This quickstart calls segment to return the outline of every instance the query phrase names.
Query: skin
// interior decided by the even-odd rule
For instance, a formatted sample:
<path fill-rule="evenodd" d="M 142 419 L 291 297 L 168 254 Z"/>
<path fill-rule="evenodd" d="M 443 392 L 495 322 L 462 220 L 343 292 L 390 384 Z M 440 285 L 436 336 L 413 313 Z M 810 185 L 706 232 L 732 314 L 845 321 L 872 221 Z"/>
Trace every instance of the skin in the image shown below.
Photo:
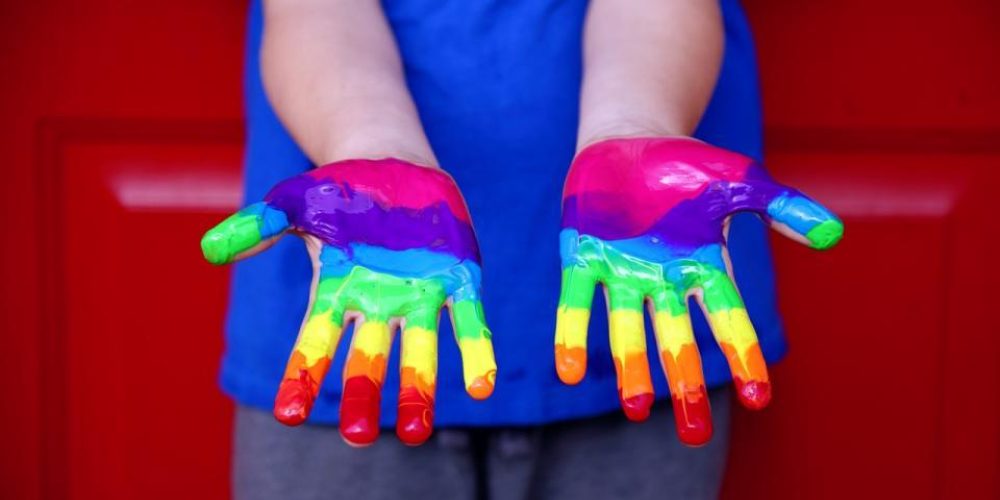
<path fill-rule="evenodd" d="M 602 284 L 609 308 L 610 343 L 618 377 L 620 399 L 626 416 L 638 422 L 647 418 L 654 398 L 646 354 L 643 308 L 652 316 L 660 361 L 670 386 L 678 434 L 682 442 L 695 447 L 711 439 L 712 425 L 700 359 L 689 318 L 688 304 L 691 297 L 704 310 L 714 334 L 728 360 L 741 402 L 750 409 L 764 408 L 770 399 L 770 382 L 754 330 L 732 278 L 725 237 L 730 215 L 738 211 L 755 211 L 785 235 L 819 249 L 829 248 L 841 238 L 844 226 L 834 215 L 797 191 L 777 183 L 749 159 L 689 138 L 709 102 L 722 60 L 723 28 L 718 3 L 713 0 L 593 0 L 590 5 L 584 34 L 584 67 L 577 155 L 567 177 L 563 203 L 563 229 L 560 235 L 563 272 L 555 341 L 555 360 L 559 378 L 570 385 L 580 382 L 586 371 L 586 332 L 595 285 Z"/>

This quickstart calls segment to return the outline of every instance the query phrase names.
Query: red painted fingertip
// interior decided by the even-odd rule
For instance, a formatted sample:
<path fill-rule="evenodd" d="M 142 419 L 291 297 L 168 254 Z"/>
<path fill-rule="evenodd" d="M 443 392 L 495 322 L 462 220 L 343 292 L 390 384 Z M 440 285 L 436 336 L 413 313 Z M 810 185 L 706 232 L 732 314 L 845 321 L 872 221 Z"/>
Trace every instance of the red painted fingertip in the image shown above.
<path fill-rule="evenodd" d="M 301 379 L 286 379 L 281 382 L 275 401 L 273 412 L 276 419 L 285 425 L 294 426 L 302 424 L 307 418 L 313 405 L 315 393 L 312 382 L 305 373 Z"/>
<path fill-rule="evenodd" d="M 711 439 L 713 432 L 713 425 L 707 393 L 704 387 L 700 387 L 699 391 L 686 394 L 684 400 L 673 397 L 673 407 L 678 435 L 681 442 L 689 446 L 702 446 Z"/>
<path fill-rule="evenodd" d="M 735 381 L 739 399 L 744 406 L 752 410 L 759 410 L 765 408 L 769 403 L 771 399 L 771 386 L 769 382 L 753 380 L 745 382 L 737 378 Z"/>
<path fill-rule="evenodd" d="M 367 377 L 363 376 L 349 377 L 345 383 L 340 409 L 340 433 L 343 439 L 350 445 L 360 447 L 372 444 L 377 438 L 379 434 L 379 419 L 380 387 Z"/>
<path fill-rule="evenodd" d="M 400 393 L 400 398 L 396 428 L 397 435 L 404 444 L 414 446 L 424 443 L 431 436 L 433 421 L 433 403 L 415 388 L 403 388 Z"/>
<path fill-rule="evenodd" d="M 620 393 L 620 398 L 623 410 L 628 419 L 635 422 L 641 422 L 646 420 L 649 416 L 651 407 L 655 399 L 653 393 L 643 393 L 626 398 L 622 398 Z"/>

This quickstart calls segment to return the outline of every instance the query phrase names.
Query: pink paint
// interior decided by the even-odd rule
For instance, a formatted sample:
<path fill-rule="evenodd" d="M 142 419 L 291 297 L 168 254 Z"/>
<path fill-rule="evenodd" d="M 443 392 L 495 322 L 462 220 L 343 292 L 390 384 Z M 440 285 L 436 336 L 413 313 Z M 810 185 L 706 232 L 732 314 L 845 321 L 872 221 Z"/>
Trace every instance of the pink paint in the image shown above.
<path fill-rule="evenodd" d="M 610 140 L 591 145 L 579 153 L 567 178 L 563 194 L 564 200 L 574 196 L 588 195 L 588 213 L 611 213 L 615 214 L 619 234 L 640 234 L 646 231 L 680 202 L 695 198 L 705 190 L 711 182 L 743 180 L 752 160 L 742 155 L 717 148 L 689 138 L 666 139 L 651 138 L 646 139 Z M 635 165 L 635 168 L 621 168 L 622 165 Z M 592 206 L 606 202 L 607 207 Z M 620 210 L 625 205 L 629 210 Z"/>
<path fill-rule="evenodd" d="M 441 169 L 428 167 L 414 168 L 414 164 L 391 158 L 375 160 L 350 160 L 342 161 L 310 171 L 305 174 L 316 180 L 324 181 L 335 179 L 348 183 L 353 190 L 367 193 L 379 204 L 384 207 L 403 208 L 418 210 L 443 202 L 447 205 L 452 215 L 465 223 L 471 223 L 465 203 L 459 190 L 454 188 L 454 180 Z"/>

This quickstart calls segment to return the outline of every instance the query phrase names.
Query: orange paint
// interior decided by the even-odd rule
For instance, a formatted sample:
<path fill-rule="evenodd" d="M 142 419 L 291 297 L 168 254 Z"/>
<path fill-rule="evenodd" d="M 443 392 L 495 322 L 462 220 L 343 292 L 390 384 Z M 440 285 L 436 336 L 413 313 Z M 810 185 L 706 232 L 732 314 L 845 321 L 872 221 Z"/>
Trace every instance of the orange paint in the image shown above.
<path fill-rule="evenodd" d="M 583 379 L 586 370 L 587 356 L 586 349 L 581 347 L 568 348 L 558 343 L 555 347 L 555 360 L 557 372 L 561 381 L 568 384 L 577 384 Z"/>
<path fill-rule="evenodd" d="M 352 349 L 348 357 L 345 368 L 345 378 L 360 376 L 367 376 L 376 380 L 378 384 L 381 384 L 386 370 L 386 359 L 384 355 L 380 354 L 371 357 L 363 351 L 358 349 Z"/>
<path fill-rule="evenodd" d="M 680 440 L 687 445 L 696 446 L 706 443 L 711 437 L 713 430 L 710 408 L 704 381 L 700 356 L 695 343 L 689 343 L 682 346 L 676 359 L 669 351 L 661 351 L 661 359 L 669 382 L 672 395 L 676 427 Z"/>
<path fill-rule="evenodd" d="M 645 352 L 628 354 L 624 364 L 616 357 L 614 358 L 618 381 L 619 397 L 625 414 L 631 421 L 644 421 L 649 415 L 650 409 L 654 401 L 654 394 L 650 376 L 648 363 Z"/>
<path fill-rule="evenodd" d="M 492 370 L 483 376 L 477 376 L 466 390 L 474 400 L 483 400 L 489 397 L 493 393 L 496 374 L 496 370 Z"/>

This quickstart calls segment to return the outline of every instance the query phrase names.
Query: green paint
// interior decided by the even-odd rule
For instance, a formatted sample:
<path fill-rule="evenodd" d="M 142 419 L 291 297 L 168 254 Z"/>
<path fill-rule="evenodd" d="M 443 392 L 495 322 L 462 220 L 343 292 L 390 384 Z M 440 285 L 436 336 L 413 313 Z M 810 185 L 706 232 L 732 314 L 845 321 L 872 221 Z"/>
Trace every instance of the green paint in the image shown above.
<path fill-rule="evenodd" d="M 491 331 L 486 327 L 482 303 L 478 300 L 463 300 L 454 303 L 452 307 L 454 322 L 454 328 L 456 336 L 459 340 L 465 339 L 470 340 L 482 339 L 491 340 L 492 336 Z"/>
<path fill-rule="evenodd" d="M 375 272 L 361 266 L 354 266 L 347 275 L 338 277 L 329 277 L 321 279 L 316 290 L 315 305 L 310 314 L 317 314 L 332 309 L 337 312 L 348 310 L 361 312 L 369 320 L 385 322 L 394 317 L 411 317 L 422 326 L 431 326 L 435 324 L 428 318 L 439 311 L 446 298 L 444 288 L 437 281 L 425 279 L 402 278 L 383 273 Z"/>
<path fill-rule="evenodd" d="M 334 320 L 339 322 L 347 310 L 360 312 L 369 320 L 387 322 L 392 318 L 403 317 L 408 327 L 419 327 L 433 331 L 437 330 L 440 311 L 447 297 L 444 287 L 437 281 L 430 279 L 402 278 L 370 270 L 361 266 L 354 266 L 346 276 L 322 278 L 319 282 L 310 316 L 333 310 Z M 491 333 L 485 323 L 482 305 L 479 300 L 461 300 L 452 304 L 455 332 L 459 339 L 491 339 Z"/>
<path fill-rule="evenodd" d="M 206 260 L 215 265 L 230 263 L 236 255 L 252 248 L 261 242 L 260 217 L 255 215 L 248 215 L 239 212 L 229 217 L 206 233 L 201 240 L 201 247 Z"/>
<path fill-rule="evenodd" d="M 708 312 L 714 312 L 736 308 L 744 308 L 743 302 L 735 286 L 727 273 L 710 266 L 703 266 L 699 275 L 697 286 L 703 290 L 703 302 Z"/>
<path fill-rule="evenodd" d="M 806 235 L 813 248 L 824 250 L 833 246 L 841 240 L 844 231 L 844 227 L 841 221 L 834 219 L 827 220 L 813 227 Z"/>
<path fill-rule="evenodd" d="M 588 309 L 591 307 L 597 279 L 588 268 L 581 266 L 573 266 L 562 269 L 562 284 L 559 302 L 560 307 L 564 307 Z"/>
<path fill-rule="evenodd" d="M 679 259 L 663 264 L 648 261 L 625 254 L 597 238 L 584 235 L 580 239 L 576 257 L 577 264 L 563 269 L 563 285 L 559 303 L 560 307 L 587 308 L 591 306 L 594 287 L 598 281 L 607 287 L 610 309 L 642 310 L 645 298 L 649 298 L 657 311 L 668 311 L 673 315 L 687 314 L 686 295 L 693 289 L 701 289 L 705 306 L 710 312 L 744 307 L 736 288 L 726 272 L 710 264 L 689 258 Z"/>

